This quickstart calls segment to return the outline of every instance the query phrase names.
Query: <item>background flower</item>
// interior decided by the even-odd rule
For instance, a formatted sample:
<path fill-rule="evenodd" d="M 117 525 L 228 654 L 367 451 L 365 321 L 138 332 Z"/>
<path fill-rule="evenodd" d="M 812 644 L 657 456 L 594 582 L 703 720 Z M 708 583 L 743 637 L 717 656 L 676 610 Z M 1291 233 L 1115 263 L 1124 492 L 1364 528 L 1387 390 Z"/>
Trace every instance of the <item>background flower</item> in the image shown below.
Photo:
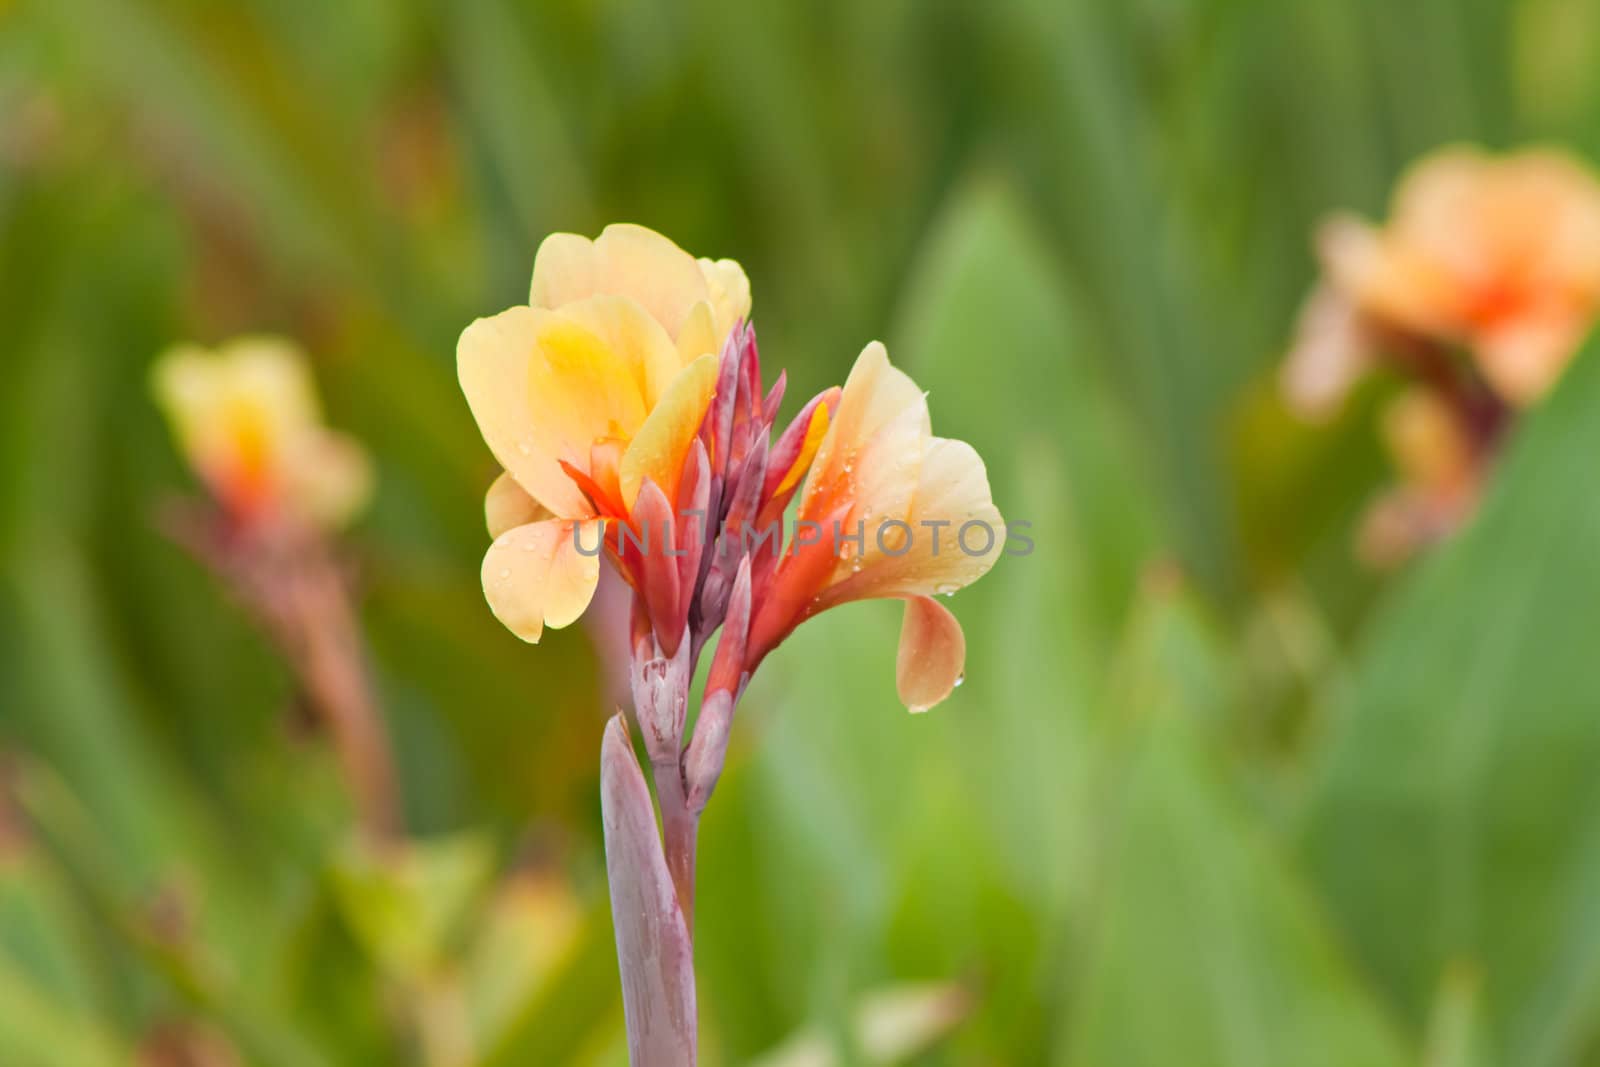
<path fill-rule="evenodd" d="M 225 510 L 242 523 L 285 520 L 333 527 L 347 522 L 370 500 L 373 474 L 366 454 L 355 440 L 324 428 L 305 356 L 290 342 L 268 338 L 244 338 L 227 343 L 213 353 L 192 345 L 172 349 L 159 360 L 152 374 L 154 393 L 169 421 L 185 457 Z"/>

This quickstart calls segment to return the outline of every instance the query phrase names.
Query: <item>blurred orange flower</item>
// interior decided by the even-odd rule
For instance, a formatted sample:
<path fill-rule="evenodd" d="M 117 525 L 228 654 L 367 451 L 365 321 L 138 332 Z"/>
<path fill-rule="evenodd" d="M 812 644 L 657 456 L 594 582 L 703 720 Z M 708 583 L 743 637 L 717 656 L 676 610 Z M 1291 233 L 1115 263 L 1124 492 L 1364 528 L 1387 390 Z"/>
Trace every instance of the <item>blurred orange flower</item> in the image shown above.
<path fill-rule="evenodd" d="M 233 520 L 247 524 L 285 520 L 329 528 L 347 522 L 367 503 L 372 491 L 372 472 L 367 454 L 354 439 L 324 427 L 305 355 L 291 342 L 266 336 L 234 339 L 213 352 L 189 344 L 164 353 L 154 367 L 152 381 L 156 399 L 172 427 L 184 456 Z"/>
<path fill-rule="evenodd" d="M 1328 410 L 1384 341 L 1414 339 L 1466 348 L 1483 377 L 1503 401 L 1522 408 L 1538 399 L 1556 379 L 1600 311 L 1600 183 L 1586 166 L 1564 153 L 1544 148 L 1496 158 L 1466 147 L 1442 150 L 1417 165 L 1397 187 L 1390 221 L 1382 229 L 1346 215 L 1325 222 L 1317 242 L 1325 283 L 1307 306 L 1300 337 L 1287 365 L 1286 382 L 1290 397 L 1311 414 Z"/>
<path fill-rule="evenodd" d="M 1372 505 L 1358 542 L 1362 556 L 1374 564 L 1389 565 L 1453 531 L 1472 511 L 1488 465 L 1514 412 L 1539 400 L 1556 381 L 1600 313 L 1600 180 L 1576 159 L 1553 149 L 1536 149 L 1501 157 L 1458 146 L 1437 152 L 1414 167 L 1396 189 L 1390 221 L 1380 228 L 1344 214 L 1325 221 L 1316 240 L 1324 275 L 1302 310 L 1295 342 L 1281 372 L 1288 403 L 1306 418 L 1323 419 L 1336 413 L 1353 384 L 1374 368 L 1387 367 L 1412 383 L 1384 414 L 1384 441 L 1399 470 L 1402 482 Z"/>

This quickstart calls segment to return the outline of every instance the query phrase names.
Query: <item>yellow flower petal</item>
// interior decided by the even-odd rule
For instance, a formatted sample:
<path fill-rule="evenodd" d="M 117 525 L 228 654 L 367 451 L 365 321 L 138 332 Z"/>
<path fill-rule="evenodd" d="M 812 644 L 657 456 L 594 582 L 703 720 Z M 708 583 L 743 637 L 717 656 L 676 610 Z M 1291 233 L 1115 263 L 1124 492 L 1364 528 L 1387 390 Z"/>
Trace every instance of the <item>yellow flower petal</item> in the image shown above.
<path fill-rule="evenodd" d="M 486 599 L 497 618 L 522 640 L 537 643 L 545 627 L 559 628 L 569 625 L 581 615 L 591 600 L 599 578 L 599 547 L 604 525 L 601 520 L 578 522 L 551 519 L 514 528 L 498 536 L 484 558 L 482 576 Z"/>
<path fill-rule="evenodd" d="M 567 233 L 553 233 L 546 237 L 537 251 L 530 288 L 529 305 L 535 308 L 551 309 L 607 291 L 600 286 L 594 242 L 583 236 Z"/>
<path fill-rule="evenodd" d="M 1381 422 L 1382 434 L 1389 451 L 1406 482 L 1440 493 L 1458 491 L 1474 479 L 1475 463 L 1471 441 L 1454 408 L 1434 393 L 1421 387 L 1411 387 L 1386 405 Z"/>
<path fill-rule="evenodd" d="M 620 481 L 623 500 L 631 509 L 644 478 L 648 477 L 661 488 L 668 501 L 674 503 L 684 461 L 714 393 L 718 374 L 719 358 L 707 353 L 680 372 L 632 440 L 624 454 L 620 466 Z"/>
<path fill-rule="evenodd" d="M 664 328 L 638 304 L 627 297 L 611 295 L 598 295 L 561 306 L 557 314 L 579 323 L 601 340 L 628 368 L 638 385 L 646 409 L 653 407 L 683 366 L 678 350 Z"/>
<path fill-rule="evenodd" d="M 615 224 L 607 227 L 595 241 L 573 234 L 552 234 L 543 241 L 537 254 L 530 290 L 530 306 L 552 310 L 598 295 L 624 297 L 632 300 L 661 325 L 671 339 L 677 338 L 693 306 L 710 298 L 705 278 L 693 257 L 662 235 L 638 225 Z"/>
<path fill-rule="evenodd" d="M 509 472 L 502 472 L 491 485 L 485 496 L 485 515 L 487 528 L 491 538 L 496 538 L 505 532 L 516 527 L 555 517 L 519 485 Z"/>
<path fill-rule="evenodd" d="M 701 356 L 709 353 L 720 354 L 727 332 L 718 333 L 713 309 L 709 302 L 701 301 L 692 308 L 678 337 L 677 343 L 680 365 L 686 366 Z"/>
<path fill-rule="evenodd" d="M 739 262 L 731 259 L 714 260 L 702 258 L 697 261 L 706 283 L 715 317 L 716 339 L 718 348 L 736 322 L 749 318 L 751 307 L 751 286 Z"/>
<path fill-rule="evenodd" d="M 498 461 L 532 496 L 555 514 L 571 517 L 586 516 L 590 510 L 587 500 L 558 465 L 557 456 L 538 444 L 529 401 L 532 385 L 530 372 L 538 346 L 539 325 L 550 313 L 520 306 L 474 322 L 462 334 L 457 347 L 458 379 L 483 438 Z"/>
<path fill-rule="evenodd" d="M 858 451 L 892 420 L 903 416 L 923 435 L 931 433 L 924 394 L 906 374 L 890 365 L 885 347 L 875 340 L 864 348 L 847 379 L 832 426 L 819 447 L 802 495 L 801 514 L 809 519 L 832 510 L 828 504 L 838 490 L 850 484 Z"/>
<path fill-rule="evenodd" d="M 558 312 L 536 312 L 534 356 L 528 366 L 528 409 L 535 441 L 553 456 L 586 470 L 594 441 L 606 438 L 627 438 L 643 423 L 647 410 L 641 384 L 628 362 L 601 338 L 578 321 Z"/>
<path fill-rule="evenodd" d="M 662 235 L 642 226 L 630 224 L 614 224 L 607 227 L 595 241 L 596 261 L 596 284 L 599 291 L 631 297 L 648 311 L 674 338 L 678 336 L 694 305 L 709 298 L 705 279 L 693 257 Z"/>
<path fill-rule="evenodd" d="M 373 488 L 373 474 L 368 454 L 355 439 L 343 434 L 320 431 L 303 435 L 286 456 L 285 491 L 296 512 L 323 526 L 343 526 L 369 502 Z"/>
<path fill-rule="evenodd" d="M 831 425 L 829 410 L 826 404 L 819 404 L 813 412 L 799 452 L 773 492 L 772 496 L 781 496 L 792 488 L 808 470 Z"/>
<path fill-rule="evenodd" d="M 964 672 L 965 638 L 959 623 L 947 609 L 927 596 L 907 598 L 896 662 L 897 689 L 900 699 L 912 713 L 924 712 L 946 699 L 960 682 Z"/>

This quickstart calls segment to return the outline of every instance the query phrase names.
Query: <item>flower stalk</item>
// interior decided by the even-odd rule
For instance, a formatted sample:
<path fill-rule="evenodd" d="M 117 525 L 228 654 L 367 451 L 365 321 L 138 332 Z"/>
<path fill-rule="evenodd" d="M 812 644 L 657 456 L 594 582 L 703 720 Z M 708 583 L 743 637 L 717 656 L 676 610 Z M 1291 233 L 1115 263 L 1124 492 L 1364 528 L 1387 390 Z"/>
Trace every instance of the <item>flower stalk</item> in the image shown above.
<path fill-rule="evenodd" d="M 386 733 L 372 688 L 348 575 L 336 551 L 334 533 L 360 510 L 372 493 L 371 464 L 358 441 L 324 427 L 306 358 L 292 342 L 272 337 L 244 337 L 211 351 L 184 344 L 164 354 L 154 367 L 151 384 L 183 455 L 210 493 L 210 504 L 174 506 L 163 517 L 167 534 L 218 576 L 256 617 L 291 666 L 311 706 L 331 740 L 364 832 L 385 841 L 400 831 L 398 788 Z"/>

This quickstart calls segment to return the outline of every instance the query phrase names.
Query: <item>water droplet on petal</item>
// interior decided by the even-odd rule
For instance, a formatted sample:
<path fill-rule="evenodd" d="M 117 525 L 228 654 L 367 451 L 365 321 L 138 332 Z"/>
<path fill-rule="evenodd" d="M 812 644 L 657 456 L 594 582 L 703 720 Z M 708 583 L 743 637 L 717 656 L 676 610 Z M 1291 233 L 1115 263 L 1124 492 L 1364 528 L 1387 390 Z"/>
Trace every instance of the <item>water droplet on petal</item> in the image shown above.
<path fill-rule="evenodd" d="M 508 580 L 511 576 L 511 570 L 508 568 L 503 568 L 499 573 L 499 578 L 503 581 Z"/>
<path fill-rule="evenodd" d="M 524 456 L 530 456 L 532 452 L 530 444 L 525 441 L 519 441 L 517 444 L 517 448 L 520 454 Z"/>
<path fill-rule="evenodd" d="M 954 682 L 954 687 L 960 688 L 959 687 L 964 684 L 966 677 L 965 672 L 961 672 Z"/>

